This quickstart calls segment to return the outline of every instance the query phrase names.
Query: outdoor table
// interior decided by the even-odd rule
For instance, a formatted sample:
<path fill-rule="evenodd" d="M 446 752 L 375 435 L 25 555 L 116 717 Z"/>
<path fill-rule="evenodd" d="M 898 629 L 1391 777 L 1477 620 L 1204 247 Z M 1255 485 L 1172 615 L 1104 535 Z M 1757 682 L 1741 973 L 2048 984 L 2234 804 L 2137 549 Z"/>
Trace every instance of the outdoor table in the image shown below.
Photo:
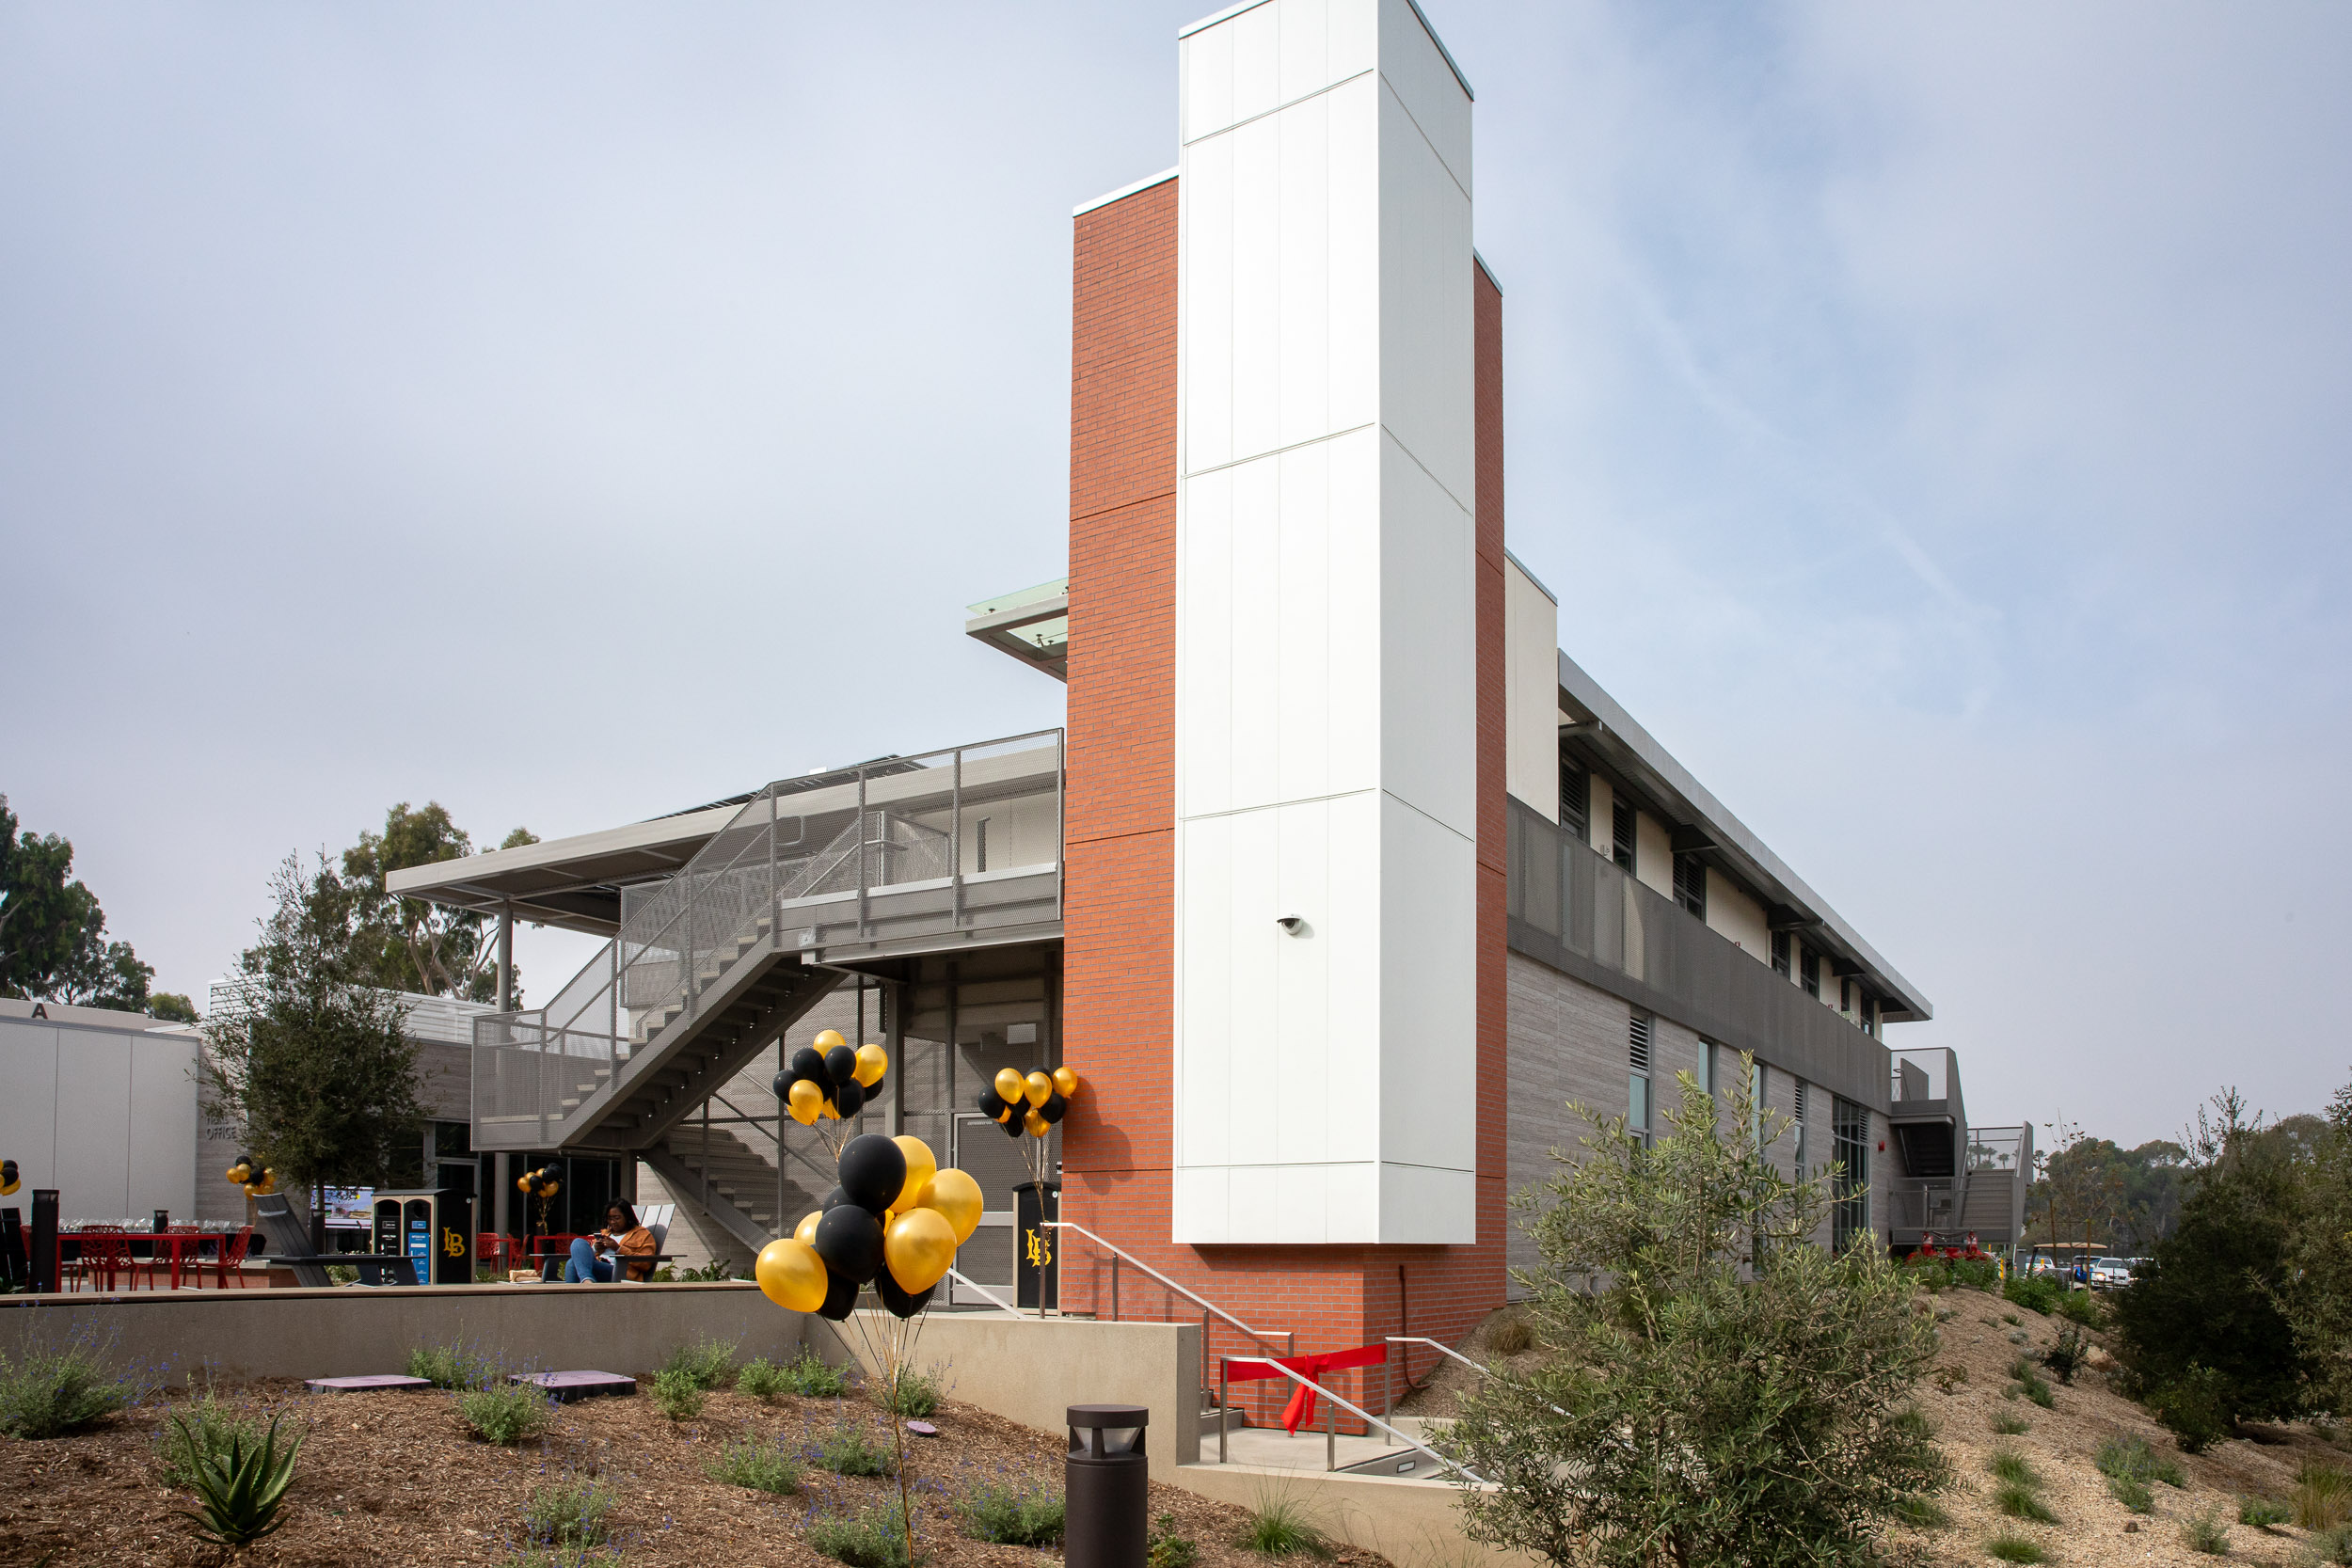
<path fill-rule="evenodd" d="M 143 1245 L 150 1249 L 147 1262 L 152 1290 L 152 1266 L 157 1258 L 167 1254 L 171 1289 L 180 1289 L 189 1255 L 195 1255 L 197 1276 L 200 1279 L 202 1253 L 208 1242 L 216 1249 L 226 1239 L 219 1231 L 176 1230 L 163 1232 L 107 1230 L 88 1234 L 121 1241 L 134 1249 Z M 82 1227 L 60 1228 L 56 1237 L 56 1277 L 62 1280 L 68 1244 L 72 1243 L 75 1259 L 81 1257 Z M 141 1260 L 134 1258 L 126 1259 L 126 1271 L 132 1275 L 132 1281 L 125 1289 L 135 1289 L 135 1275 Z"/>

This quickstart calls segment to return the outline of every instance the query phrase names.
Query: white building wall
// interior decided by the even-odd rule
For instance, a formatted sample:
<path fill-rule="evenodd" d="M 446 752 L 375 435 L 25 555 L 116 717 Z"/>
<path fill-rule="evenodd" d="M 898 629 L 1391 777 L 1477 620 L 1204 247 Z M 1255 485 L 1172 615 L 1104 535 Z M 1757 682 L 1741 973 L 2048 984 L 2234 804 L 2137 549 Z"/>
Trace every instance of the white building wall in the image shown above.
<path fill-rule="evenodd" d="M 1476 753 L 1470 97 L 1406 0 L 1268 0 L 1186 31 L 1181 45 L 1174 1239 L 1197 1243 L 1452 1243 L 1474 1235 L 1475 1106 L 1470 1095 L 1429 1098 L 1427 1083 L 1468 1083 L 1474 1073 Z"/>
<path fill-rule="evenodd" d="M 159 1208 L 183 1220 L 195 1217 L 197 1165 L 197 1036 L 0 1017 L 0 1081 L 9 1091 L 0 1098 L 0 1151 L 18 1162 L 23 1188 L 58 1189 L 62 1220 L 144 1220 Z"/>
<path fill-rule="evenodd" d="M 1643 811 L 1636 816 L 1636 876 L 1639 880 L 1662 895 L 1673 897 L 1673 858 L 1670 834 L 1665 823 Z"/>
<path fill-rule="evenodd" d="M 1733 879 L 1711 867 L 1707 870 L 1707 923 L 1711 928 L 1740 945 L 1748 955 L 1765 963 L 1770 963 L 1769 927 L 1764 908 Z"/>
<path fill-rule="evenodd" d="M 1505 621 L 1506 787 L 1510 793 L 1549 820 L 1557 820 L 1560 807 L 1557 654 L 1557 607 L 1550 594 L 1514 560 L 1505 559 Z"/>

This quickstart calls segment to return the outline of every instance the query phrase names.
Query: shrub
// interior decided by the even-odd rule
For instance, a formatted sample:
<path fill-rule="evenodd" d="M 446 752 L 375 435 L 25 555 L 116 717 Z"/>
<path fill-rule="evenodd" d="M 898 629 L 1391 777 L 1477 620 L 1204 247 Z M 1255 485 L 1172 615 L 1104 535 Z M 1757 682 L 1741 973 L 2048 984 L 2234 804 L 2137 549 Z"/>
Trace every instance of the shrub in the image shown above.
<path fill-rule="evenodd" d="M 611 1537 L 612 1514 L 619 1501 L 612 1490 L 594 1477 L 550 1482 L 534 1489 L 525 1503 L 523 1524 L 533 1544 L 564 1548 L 602 1546 Z"/>
<path fill-rule="evenodd" d="M 2107 1477 L 2106 1484 L 2112 1496 L 2130 1512 L 2140 1514 L 2148 1514 L 2153 1513 L 2153 1500 L 2152 1492 L 2145 1481 L 2132 1477 Z"/>
<path fill-rule="evenodd" d="M 1991 1537 L 1986 1544 L 1987 1553 L 2000 1561 L 2018 1564 L 2040 1564 L 2048 1560 L 2042 1548 L 2029 1538 L 2006 1531 Z"/>
<path fill-rule="evenodd" d="M 2030 1429 L 2031 1423 L 2028 1418 L 2009 1411 L 1995 1411 L 1990 1420 L 1992 1430 L 1998 1435 L 2022 1435 Z"/>
<path fill-rule="evenodd" d="M 2184 1521 L 2182 1532 L 2183 1541 L 2191 1551 L 2205 1555 L 2227 1556 L 2230 1549 L 2227 1525 L 2222 1519 L 2219 1505 L 2213 1505 Z"/>
<path fill-rule="evenodd" d="M 198 1537 L 233 1550 L 271 1534 L 284 1523 L 281 1508 L 303 1440 L 299 1434 L 281 1449 L 278 1443 L 278 1418 L 274 1417 L 258 1444 L 240 1434 L 230 1438 L 224 1451 L 203 1455 L 193 1466 L 192 1485 L 197 1497 L 198 1508 L 182 1515 L 193 1521 Z M 183 1449 L 195 1452 L 195 1438 L 182 1425 Z"/>
<path fill-rule="evenodd" d="M 102 1348 L 87 1337 L 76 1336 L 60 1347 L 32 1347 L 14 1356 L 0 1351 L 0 1433 L 24 1439 L 49 1439 L 85 1430 L 107 1415 L 128 1406 L 148 1390 L 146 1385 L 129 1374 L 107 1371 Z"/>
<path fill-rule="evenodd" d="M 2298 1471 L 2296 1487 L 2291 1495 L 2296 1525 L 2304 1529 L 2326 1530 L 2352 1522 L 2352 1476 L 2333 1467 L 2306 1461 Z"/>
<path fill-rule="evenodd" d="M 459 1395 L 458 1412 L 482 1439 L 509 1447 L 538 1434 L 550 1423 L 553 1412 L 552 1401 L 532 1386 L 505 1383 L 473 1389 Z"/>
<path fill-rule="evenodd" d="M 810 1453 L 815 1463 L 822 1468 L 843 1476 L 883 1476 L 891 1473 L 893 1456 L 867 1424 L 842 1418 L 818 1435 Z"/>
<path fill-rule="evenodd" d="M 716 1458 L 706 1465 L 706 1473 L 713 1480 L 727 1484 L 781 1495 L 797 1491 L 804 1469 L 800 1461 L 787 1455 L 777 1444 L 748 1435 L 730 1442 Z"/>
<path fill-rule="evenodd" d="M 2033 1487 L 2013 1482 L 2004 1481 L 1996 1485 L 1994 1495 L 1994 1507 L 2004 1515 L 2046 1524 L 2057 1523 L 2056 1515 Z"/>
<path fill-rule="evenodd" d="M 457 1390 L 482 1388 L 499 1381 L 502 1372 L 497 1361 L 459 1345 L 412 1348 L 407 1360 L 407 1376 L 421 1378 L 440 1388 Z"/>
<path fill-rule="evenodd" d="M 1020 1546 L 1048 1546 L 1061 1542 L 1064 1531 L 1065 1504 L 1061 1493 L 1045 1485 L 997 1481 L 979 1483 L 957 1502 L 956 1510 L 967 1534 L 977 1540 Z"/>
<path fill-rule="evenodd" d="M 2182 1450 L 2195 1454 L 2230 1436 L 2233 1428 L 2228 1382 L 2217 1370 L 2194 1364 L 2178 1381 L 2157 1389 L 2145 1401 L 2153 1415 L 2173 1433 Z"/>
<path fill-rule="evenodd" d="M 1903 1524 L 1917 1529 L 1946 1528 L 1951 1522 L 1949 1513 L 1931 1497 L 1914 1497 L 1900 1502 L 1895 1511 L 1895 1517 Z"/>
<path fill-rule="evenodd" d="M 2043 1408 L 2053 1408 L 2054 1397 L 2048 1383 L 2036 1372 L 2030 1359 L 2022 1354 L 2013 1360 L 2009 1370 L 2013 1385 L 2007 1392 L 2011 1397 L 2023 1397 Z"/>
<path fill-rule="evenodd" d="M 2144 1438 L 2111 1436 L 2103 1443 L 2094 1459 L 2096 1469 L 2111 1480 L 2126 1480 L 2143 1482 L 2159 1481 L 2177 1489 L 2185 1487 L 2185 1479 L 2177 1462 L 2167 1456 L 2158 1455 Z"/>
<path fill-rule="evenodd" d="M 2065 1292 L 2055 1280 L 2047 1276 L 2028 1275 L 2012 1275 L 2003 1288 L 2003 1296 L 2011 1303 L 2044 1316 L 2052 1312 Z"/>
<path fill-rule="evenodd" d="M 179 1417 L 169 1419 L 157 1433 L 165 1486 L 184 1490 L 193 1486 L 199 1467 L 211 1458 L 227 1453 L 233 1440 L 250 1446 L 262 1442 L 262 1422 L 257 1412 L 224 1402 L 210 1389 L 188 1404 Z"/>
<path fill-rule="evenodd" d="M 2307 1546 L 2312 1558 L 2322 1564 L 2352 1564 L 2352 1526 L 2339 1525 L 2315 1532 L 2309 1540 Z"/>
<path fill-rule="evenodd" d="M 2096 1329 L 2104 1327 L 2106 1317 L 2093 1295 L 2088 1291 L 2063 1292 L 2055 1309 L 2058 1315 L 2084 1328 Z"/>
<path fill-rule="evenodd" d="M 851 1381 L 847 1368 L 827 1363 L 804 1345 L 791 1363 L 784 1369 L 791 1392 L 800 1397 L 818 1398 L 838 1398 L 849 1391 Z"/>
<path fill-rule="evenodd" d="M 1163 1512 L 1155 1516 L 1152 1529 L 1147 1534 L 1147 1568 L 1197 1568 L 1198 1545 L 1190 1539 L 1178 1533 L 1178 1519 L 1172 1512 Z"/>
<path fill-rule="evenodd" d="M 903 1367 L 885 1386 L 889 1398 L 881 1401 L 891 1413 L 898 1417 L 922 1418 L 934 1414 L 942 1402 L 941 1380 L 936 1369 L 922 1370 Z"/>
<path fill-rule="evenodd" d="M 1487 1338 L 1487 1347 L 1496 1356 L 1508 1357 L 1523 1354 L 1534 1344 L 1534 1330 L 1524 1319 L 1514 1316 L 1502 1321 L 1491 1330 Z"/>
<path fill-rule="evenodd" d="M 737 1343 L 706 1337 L 692 1342 L 675 1345 L 657 1374 L 657 1382 L 664 1374 L 691 1385 L 694 1389 L 705 1392 L 714 1390 L 735 1380 Z"/>
<path fill-rule="evenodd" d="M 1327 1560 L 1334 1554 L 1327 1535 L 1309 1519 L 1298 1501 L 1283 1496 L 1263 1496 L 1252 1508 L 1238 1544 L 1250 1550 L 1273 1557 L 1306 1555 Z"/>
<path fill-rule="evenodd" d="M 1780 1168 L 1788 1118 L 1769 1116 L 1759 1138 L 1742 1069 L 1730 1087 L 1725 1115 L 1688 1073 L 1652 1145 L 1615 1119 L 1594 1118 L 1579 1150 L 1562 1152 L 1551 1179 L 1515 1199 L 1541 1261 L 1523 1275 L 1533 1297 L 1519 1308 L 1536 1335 L 1532 1365 L 1502 1364 L 1462 1400 L 1448 1438 L 1460 1461 L 1496 1485 L 1463 1495 L 1468 1535 L 1478 1542 L 1546 1557 L 1566 1540 L 1596 1568 L 1671 1561 L 1759 1563 L 1781 1560 L 1794 1540 L 1823 1562 L 1854 1560 L 1909 1497 L 1932 1495 L 1947 1483 L 1948 1462 L 1916 1425 L 1900 1420 L 1937 1354 L 1932 1314 L 1914 1309 L 1914 1283 L 1877 1245 L 1858 1244 L 1837 1256 L 1811 1243 L 1836 1197 L 1825 1172 L 1792 1178 Z"/>
<path fill-rule="evenodd" d="M 821 1515 L 812 1519 L 803 1530 L 803 1541 L 818 1553 L 845 1564 L 847 1568 L 910 1568 L 908 1521 L 900 1504 L 895 1501 L 845 1515 Z"/>
<path fill-rule="evenodd" d="M 656 1372 L 651 1383 L 652 1398 L 660 1414 L 674 1421 L 692 1420 L 701 1415 L 707 1402 L 708 1393 L 691 1371 L 674 1369 L 665 1369 Z"/>
<path fill-rule="evenodd" d="M 2238 1499 L 2238 1523 L 2273 1534 L 2277 1527 L 2291 1522 L 2295 1512 L 2290 1505 L 2262 1497 L 2245 1496 Z"/>
<path fill-rule="evenodd" d="M 738 1372 L 735 1386 L 738 1392 L 764 1401 L 791 1389 L 792 1381 L 788 1369 L 775 1364 L 763 1357 L 745 1363 Z"/>
<path fill-rule="evenodd" d="M 2042 1353 L 2042 1361 L 2064 1384 L 2071 1385 L 2075 1371 L 2087 1361 L 2089 1347 L 2083 1329 L 2075 1323 L 2069 1323 L 2061 1328 L 2054 1342 Z"/>

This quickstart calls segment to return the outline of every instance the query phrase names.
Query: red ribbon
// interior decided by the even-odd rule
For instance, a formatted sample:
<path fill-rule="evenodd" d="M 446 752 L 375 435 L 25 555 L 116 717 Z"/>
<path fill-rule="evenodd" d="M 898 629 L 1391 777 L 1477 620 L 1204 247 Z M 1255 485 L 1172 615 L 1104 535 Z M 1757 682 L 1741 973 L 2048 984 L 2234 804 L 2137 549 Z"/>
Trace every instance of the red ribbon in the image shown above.
<path fill-rule="evenodd" d="M 1300 1426 L 1312 1423 L 1317 1404 L 1315 1386 L 1326 1372 L 1383 1364 L 1387 1358 L 1387 1347 L 1383 1343 L 1348 1350 L 1280 1358 L 1236 1360 L 1228 1363 L 1228 1382 L 1252 1381 L 1281 1376 L 1275 1367 L 1286 1368 L 1311 1382 L 1296 1385 L 1281 1419 L 1287 1433 L 1295 1434 Z"/>

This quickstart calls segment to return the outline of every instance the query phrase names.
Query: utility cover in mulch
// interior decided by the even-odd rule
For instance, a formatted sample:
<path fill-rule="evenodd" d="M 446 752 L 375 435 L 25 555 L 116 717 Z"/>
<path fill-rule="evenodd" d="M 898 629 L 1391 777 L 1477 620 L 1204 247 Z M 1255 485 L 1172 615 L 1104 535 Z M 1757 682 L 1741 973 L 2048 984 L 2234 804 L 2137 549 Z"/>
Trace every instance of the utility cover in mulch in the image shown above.
<path fill-rule="evenodd" d="M 283 1411 L 282 1430 L 307 1433 L 283 1529 L 234 1557 L 241 1565 L 506 1564 L 525 1544 L 522 1512 L 532 1491 L 549 1482 L 597 1477 L 618 1497 L 614 1547 L 628 1565 L 792 1564 L 796 1568 L 838 1568 L 801 1540 L 810 1518 L 896 1500 L 893 1479 L 839 1477 L 810 1464 L 798 1493 L 776 1497 L 708 1480 L 704 1465 L 731 1441 L 750 1434 L 803 1454 L 837 1420 L 863 1423 L 886 1446 L 890 1426 L 871 1402 L 712 1394 L 700 1418 L 673 1423 L 644 1396 L 560 1405 L 545 1436 L 510 1449 L 476 1439 L 445 1392 L 309 1394 L 298 1382 L 264 1382 L 222 1394 L 263 1415 Z M 180 1513 L 194 1499 L 164 1486 L 157 1434 L 186 1396 L 164 1395 L 79 1435 L 41 1441 L 0 1440 L 8 1484 L 0 1493 L 0 1565 L 191 1565 L 222 1563 L 224 1553 L 197 1542 Z M 929 1568 L 1034 1568 L 1060 1561 L 1060 1550 L 984 1544 L 964 1537 L 952 1505 L 976 1483 L 1017 1481 L 1061 1488 L 1063 1440 L 951 1401 L 930 1418 L 940 1435 L 906 1438 L 917 1510 L 916 1544 Z M 1234 1544 L 1247 1513 L 1153 1481 L 1151 1509 L 1176 1515 L 1176 1532 L 1197 1543 L 1201 1568 L 1268 1568 L 1268 1560 Z M 1384 1558 L 1341 1545 L 1332 1560 L 1360 1568 L 1387 1568 Z"/>

